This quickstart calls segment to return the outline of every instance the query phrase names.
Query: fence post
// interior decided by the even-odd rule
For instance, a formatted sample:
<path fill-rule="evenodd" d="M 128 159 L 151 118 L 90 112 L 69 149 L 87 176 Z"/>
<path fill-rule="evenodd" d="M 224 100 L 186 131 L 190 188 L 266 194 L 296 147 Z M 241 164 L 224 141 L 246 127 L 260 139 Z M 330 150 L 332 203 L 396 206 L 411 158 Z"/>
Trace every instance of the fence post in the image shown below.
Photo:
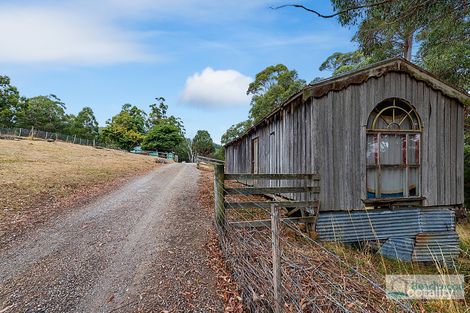
<path fill-rule="evenodd" d="M 271 204 L 271 230 L 272 252 L 273 273 L 274 313 L 281 313 L 282 311 L 281 277 L 281 257 L 279 231 L 280 226 L 279 211 L 275 204 Z"/>
<path fill-rule="evenodd" d="M 34 137 L 34 125 L 31 129 L 31 133 L 30 136 L 32 140 Z"/>
<path fill-rule="evenodd" d="M 220 164 L 214 166 L 214 193 L 215 209 L 215 213 L 216 225 L 222 229 L 224 229 L 225 225 L 225 218 L 224 195 L 224 166 Z"/>

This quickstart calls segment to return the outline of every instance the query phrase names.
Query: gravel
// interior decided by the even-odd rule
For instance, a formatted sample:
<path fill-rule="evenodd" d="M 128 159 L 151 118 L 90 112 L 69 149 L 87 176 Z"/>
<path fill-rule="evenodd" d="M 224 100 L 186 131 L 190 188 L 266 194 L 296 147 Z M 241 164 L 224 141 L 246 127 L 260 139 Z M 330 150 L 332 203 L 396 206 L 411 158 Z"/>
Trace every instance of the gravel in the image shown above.
<path fill-rule="evenodd" d="M 217 294 L 215 273 L 210 269 L 208 252 L 205 247 L 212 221 L 209 214 L 198 206 L 196 199 L 199 173 L 193 164 L 170 164 L 135 179 L 114 191 L 47 223 L 18 236 L 6 246 L 0 248 L 0 312 L 211 312 L 223 311 L 221 299 Z"/>

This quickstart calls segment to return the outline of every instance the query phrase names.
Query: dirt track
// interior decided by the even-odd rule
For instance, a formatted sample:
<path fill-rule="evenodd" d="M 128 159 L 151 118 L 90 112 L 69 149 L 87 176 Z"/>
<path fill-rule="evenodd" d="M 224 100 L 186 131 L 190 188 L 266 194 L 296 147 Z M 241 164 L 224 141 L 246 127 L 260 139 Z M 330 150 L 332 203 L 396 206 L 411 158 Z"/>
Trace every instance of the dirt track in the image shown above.
<path fill-rule="evenodd" d="M 0 247 L 0 312 L 158 312 L 162 311 L 195 312 L 222 311 L 222 305 L 215 291 L 216 279 L 208 264 L 208 257 L 205 247 L 206 235 L 211 223 L 210 217 L 197 207 L 196 198 L 199 173 L 192 164 L 173 164 L 165 166 L 132 181 L 111 193 L 22 235 L 10 242 L 8 247 Z"/>

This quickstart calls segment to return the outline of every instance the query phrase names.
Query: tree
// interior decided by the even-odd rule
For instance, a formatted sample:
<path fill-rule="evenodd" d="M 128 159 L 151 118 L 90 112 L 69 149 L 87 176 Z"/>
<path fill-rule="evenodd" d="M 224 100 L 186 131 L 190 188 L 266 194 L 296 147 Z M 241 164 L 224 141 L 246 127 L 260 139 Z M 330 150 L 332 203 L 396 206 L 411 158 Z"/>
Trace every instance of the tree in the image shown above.
<path fill-rule="evenodd" d="M 142 143 L 142 148 L 145 150 L 153 150 L 170 152 L 174 152 L 175 148 L 182 142 L 184 141 L 181 131 L 177 126 L 168 124 L 161 123 L 156 125 L 152 127 L 148 133 L 146 134 Z"/>
<path fill-rule="evenodd" d="M 469 13 L 470 4 L 467 8 L 467 15 L 466 19 L 460 12 L 449 12 L 447 18 L 436 21 L 420 33 L 417 38 L 421 44 L 417 56 L 417 62 L 426 69 L 442 79 L 466 91 L 470 91 L 470 22 Z"/>
<path fill-rule="evenodd" d="M 359 50 L 356 51 L 345 53 L 336 52 L 331 55 L 321 64 L 319 69 L 322 71 L 325 70 L 329 70 L 333 72 L 332 75 L 334 76 L 349 71 L 359 68 L 363 67 L 368 64 L 372 63 L 371 58 L 366 56 Z"/>
<path fill-rule="evenodd" d="M 25 105 L 17 114 L 17 126 L 27 128 L 33 127 L 43 131 L 54 132 L 61 132 L 65 126 L 65 104 L 55 95 L 52 94 L 48 96 L 38 96 L 27 99 Z"/>
<path fill-rule="evenodd" d="M 99 129 L 98 124 L 94 115 L 93 110 L 89 107 L 85 107 L 76 115 L 78 116 L 70 115 L 68 117 L 68 124 L 66 128 L 65 132 L 71 135 L 75 135 L 80 138 L 87 139 L 93 139 L 97 137 Z"/>
<path fill-rule="evenodd" d="M 250 118 L 254 124 L 255 123 L 262 119 L 274 109 L 294 94 L 298 92 L 305 86 L 306 82 L 298 78 L 298 73 L 294 70 L 289 70 L 284 64 L 276 64 L 278 65 L 268 67 L 256 75 L 256 79 L 248 87 L 247 94 L 252 96 L 250 114 Z"/>
<path fill-rule="evenodd" d="M 10 83 L 10 78 L 7 76 L 0 76 L 0 127 L 9 128 L 14 127 L 15 123 L 15 119 L 17 111 L 21 109 L 21 106 L 23 102 L 18 91 L 16 87 L 12 86 Z"/>
<path fill-rule="evenodd" d="M 168 117 L 167 114 L 168 106 L 165 102 L 165 97 L 159 97 L 155 99 L 160 103 L 158 104 L 154 103 L 150 105 L 150 111 L 149 116 L 146 123 L 149 129 L 158 124 L 164 123 L 176 126 L 181 129 L 181 131 L 184 135 L 185 130 L 181 119 L 176 117 L 172 115 Z"/>
<path fill-rule="evenodd" d="M 114 116 L 106 122 L 107 126 L 101 130 L 106 142 L 113 144 L 123 149 L 129 150 L 136 146 L 143 141 L 146 128 L 145 129 L 146 114 L 138 108 L 129 104 L 125 104 L 122 108 L 121 112 Z"/>
<path fill-rule="evenodd" d="M 194 157 L 192 149 L 192 140 L 189 138 L 185 138 L 185 140 L 180 143 L 175 149 L 175 153 L 178 155 L 178 159 L 180 162 L 184 161 L 188 162 L 192 162 L 194 161 Z"/>
<path fill-rule="evenodd" d="M 357 69 L 374 62 L 388 58 L 400 56 L 411 61 L 413 57 L 413 46 L 418 45 L 415 60 L 427 69 L 441 78 L 468 91 L 468 83 L 469 27 L 469 20 L 470 6 L 467 0 L 431 0 L 421 1 L 399 0 L 386 0 L 382 1 L 372 0 L 331 0 L 335 11 L 331 14 L 323 14 L 313 9 L 300 5 L 284 5 L 277 8 L 292 6 L 303 9 L 322 18 L 330 18 L 337 17 L 342 26 L 357 26 L 357 31 L 353 38 L 359 45 L 358 51 L 346 53 L 335 53 L 327 59 L 325 69 L 332 69 L 336 75 L 349 69 Z"/>
<path fill-rule="evenodd" d="M 214 144 L 212 139 L 208 131 L 204 130 L 198 130 L 194 138 L 193 139 L 192 145 L 192 149 L 195 155 L 206 156 L 210 156 L 214 151 Z"/>
<path fill-rule="evenodd" d="M 212 153 L 211 157 L 221 160 L 225 160 L 225 151 L 224 147 L 218 144 L 214 143 L 214 147 L 215 151 Z"/>
<path fill-rule="evenodd" d="M 243 134 L 252 124 L 249 120 L 232 125 L 223 135 L 222 134 L 221 141 L 222 145 L 224 145 L 232 141 Z"/>

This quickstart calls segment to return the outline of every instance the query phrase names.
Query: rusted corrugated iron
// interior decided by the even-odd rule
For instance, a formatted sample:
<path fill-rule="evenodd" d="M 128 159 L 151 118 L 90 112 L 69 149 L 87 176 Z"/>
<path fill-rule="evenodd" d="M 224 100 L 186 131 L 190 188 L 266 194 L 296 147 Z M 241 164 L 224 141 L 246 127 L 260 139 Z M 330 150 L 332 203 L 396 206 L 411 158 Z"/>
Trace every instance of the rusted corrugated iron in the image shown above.
<path fill-rule="evenodd" d="M 316 229 L 320 240 L 330 241 L 349 242 L 384 240 L 391 238 L 413 237 L 422 232 L 443 232 L 455 229 L 454 214 L 452 210 L 444 208 L 431 209 L 409 208 L 404 209 L 342 212 L 329 212 L 321 213 L 317 222 Z"/>
<path fill-rule="evenodd" d="M 412 257 L 413 262 L 414 261 L 426 262 L 424 261 L 433 262 L 448 263 L 458 256 L 460 251 L 458 234 L 454 231 L 446 231 L 448 232 L 430 233 L 421 233 L 416 236 L 414 249 Z"/>
<path fill-rule="evenodd" d="M 411 261 L 415 242 L 414 238 L 402 237 L 404 238 L 389 238 L 381 247 L 378 252 L 383 255 L 390 258 L 405 261 Z"/>

